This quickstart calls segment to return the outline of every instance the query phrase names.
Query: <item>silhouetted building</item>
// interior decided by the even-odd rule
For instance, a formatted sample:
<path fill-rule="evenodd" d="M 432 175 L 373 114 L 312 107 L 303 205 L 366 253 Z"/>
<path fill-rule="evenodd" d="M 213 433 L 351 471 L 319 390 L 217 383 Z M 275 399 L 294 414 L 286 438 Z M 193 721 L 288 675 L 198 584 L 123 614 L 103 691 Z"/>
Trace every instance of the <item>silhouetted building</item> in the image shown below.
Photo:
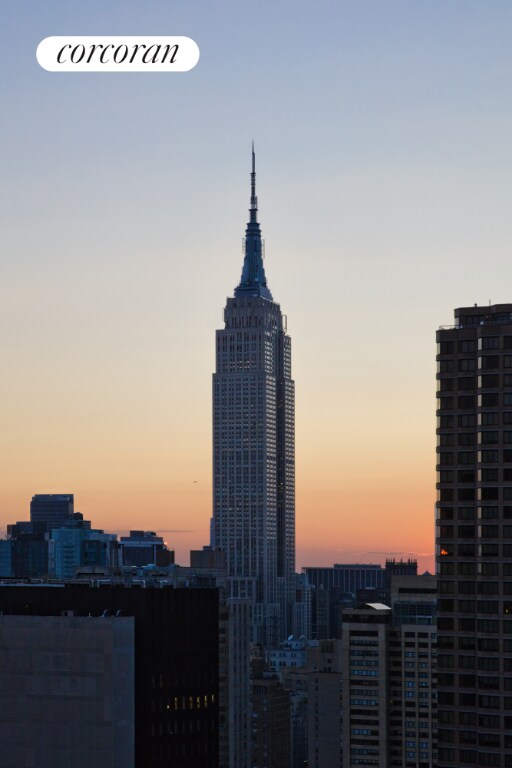
<path fill-rule="evenodd" d="M 384 586 L 389 595 L 388 600 L 390 599 L 392 579 L 397 576 L 413 576 L 417 575 L 417 561 L 414 559 L 401 560 L 391 559 L 386 559 L 384 574 Z"/>
<path fill-rule="evenodd" d="M 12 570 L 13 566 L 12 562 L 13 556 L 13 541 L 9 539 L 0 540 L 0 578 L 12 577 Z"/>
<path fill-rule="evenodd" d="M 291 378 L 291 343 L 286 331 L 286 320 L 268 288 L 263 262 L 263 247 L 257 212 L 254 150 L 252 160 L 250 217 L 245 236 L 245 257 L 241 279 L 233 298 L 228 298 L 224 314 L 225 328 L 216 333 L 216 371 L 213 376 L 213 517 L 211 546 L 225 551 L 228 575 L 238 579 L 238 596 L 250 598 L 254 605 L 254 640 L 270 646 L 289 635 L 293 619 L 295 553 L 294 444 L 294 383 Z"/>
<path fill-rule="evenodd" d="M 17 523 L 7 525 L 7 539 L 0 542 L 2 556 L 1 573 L 2 577 L 29 578 L 40 578 L 48 575 L 48 543 L 45 522 L 18 521 Z"/>
<path fill-rule="evenodd" d="M 226 679 L 223 687 L 226 697 L 225 705 L 228 752 L 228 768 L 249 768 L 251 764 L 252 713 L 251 707 L 250 668 L 251 607 L 250 601 L 243 598 L 227 598 L 226 603 L 227 610 L 226 655 L 225 671 Z"/>
<path fill-rule="evenodd" d="M 308 712 L 308 768 L 341 768 L 343 742 L 342 735 L 342 707 L 341 640 L 320 640 L 319 646 L 307 648 Z"/>
<path fill-rule="evenodd" d="M 293 606 L 293 613 L 292 634 L 296 637 L 302 637 L 309 641 L 312 637 L 313 612 L 313 600 L 314 588 L 310 585 L 306 574 L 302 573 L 294 575 L 294 582 L 295 590 Z"/>
<path fill-rule="evenodd" d="M 303 573 L 307 575 L 308 581 L 312 588 L 311 603 L 312 637 L 316 639 L 324 639 L 341 638 L 343 612 L 347 607 L 351 607 L 363 594 L 374 597 L 379 594 L 379 599 L 383 599 L 387 593 L 385 587 L 385 571 L 381 565 L 371 564 L 335 564 L 331 567 L 303 567 Z"/>
<path fill-rule="evenodd" d="M 384 570 L 380 564 L 358 564 L 335 564 L 330 567 L 303 567 L 302 571 L 307 574 L 309 583 L 317 589 L 329 590 L 333 588 L 338 588 L 345 592 L 355 595 L 358 588 L 384 587 Z"/>
<path fill-rule="evenodd" d="M 76 569 L 82 567 L 110 567 L 119 565 L 117 535 L 105 533 L 98 529 L 91 529 L 91 522 L 83 519 L 82 513 L 72 511 L 73 499 L 72 495 L 46 495 L 33 497 L 31 505 L 31 515 L 37 519 L 16 522 L 7 526 L 7 539 L 0 542 L 0 576 L 5 578 L 28 579 L 43 579 L 47 578 L 70 579 L 74 577 Z"/>
<path fill-rule="evenodd" d="M 399 575 L 407 575 L 412 576 L 417 575 L 417 561 L 413 559 L 404 560 L 386 559 L 384 573 L 384 580 L 382 586 L 359 588 L 356 591 L 356 603 L 371 603 L 380 602 L 386 604 L 390 604 L 391 600 L 391 587 L 392 579 Z"/>
<path fill-rule="evenodd" d="M 47 531 L 51 531 L 54 527 L 59 529 L 74 513 L 74 494 L 38 494 L 33 496 L 30 506 L 30 521 L 33 523 L 44 523 Z"/>
<path fill-rule="evenodd" d="M 334 636 L 331 609 L 332 609 L 333 595 L 335 588 L 331 589 L 325 589 L 321 586 L 314 590 L 312 601 L 312 637 L 317 640 L 323 639 L 327 639 Z"/>
<path fill-rule="evenodd" d="M 128 537 L 121 537 L 120 542 L 121 557 L 123 566 L 141 566 L 153 564 L 159 566 L 166 566 L 174 563 L 174 552 L 167 548 L 162 537 L 158 536 L 153 531 L 131 530 Z"/>
<path fill-rule="evenodd" d="M 437 407 L 437 490 L 437 563 L 439 586 L 438 614 L 439 766 L 443 768 L 477 766 L 512 767 L 512 304 L 455 309 L 455 326 L 441 328 L 437 333 Z"/>
<path fill-rule="evenodd" d="M 12 540 L 12 576 L 18 578 L 40 578 L 48 575 L 48 542 L 44 534 L 38 533 L 23 533 Z"/>
<path fill-rule="evenodd" d="M 251 718 L 250 695 L 250 663 L 251 603 L 248 599 L 229 597 L 233 590 L 229 583 L 225 568 L 218 567 L 223 561 L 222 553 L 204 548 L 200 551 L 190 551 L 191 567 L 174 566 L 166 569 L 155 570 L 151 567 L 142 568 L 145 580 L 149 571 L 157 582 L 164 582 L 177 587 L 214 587 L 218 590 L 220 611 L 219 638 L 219 768 L 251 768 Z"/>
<path fill-rule="evenodd" d="M 226 566 L 226 560 L 224 552 L 219 549 L 213 549 L 209 546 L 205 546 L 200 550 L 190 550 L 190 564 L 191 568 L 219 569 L 225 570 Z"/>
<path fill-rule="evenodd" d="M 294 669 L 285 672 L 283 682 L 284 688 L 288 691 L 290 699 L 291 745 L 291 751 L 290 768 L 306 768 L 308 764 L 308 674 L 303 670 Z"/>
<path fill-rule="evenodd" d="M 0 734 L 0 749 L 4 768 L 27 768 L 32 765 L 101 766 L 108 768 L 169 768 L 219 768 L 219 602 L 217 589 L 176 589 L 169 587 L 148 588 L 107 585 L 91 587 L 79 584 L 66 585 L 0 586 L 0 692 L 0 717 L 4 727 Z"/>
<path fill-rule="evenodd" d="M 252 705 L 252 760 L 251 765 L 255 768 L 290 768 L 290 698 L 277 677 L 268 672 L 256 671 L 251 681 Z"/>

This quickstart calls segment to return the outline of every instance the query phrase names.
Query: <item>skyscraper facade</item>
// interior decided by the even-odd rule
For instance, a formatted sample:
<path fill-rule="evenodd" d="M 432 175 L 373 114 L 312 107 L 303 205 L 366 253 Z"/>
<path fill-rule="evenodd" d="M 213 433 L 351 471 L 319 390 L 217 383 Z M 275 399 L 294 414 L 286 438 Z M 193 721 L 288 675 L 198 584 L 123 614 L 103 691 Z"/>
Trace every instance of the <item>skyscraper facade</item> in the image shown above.
<path fill-rule="evenodd" d="M 455 326 L 441 329 L 437 332 L 438 353 L 437 556 L 439 596 L 438 603 L 438 766 L 445 767 L 493 766 L 499 768 L 512 765 L 512 304 L 455 309 Z"/>
<path fill-rule="evenodd" d="M 250 216 L 245 235 L 245 255 L 241 279 L 232 297 L 228 298 L 224 314 L 225 328 L 216 333 L 216 371 L 213 376 L 213 509 L 212 546 L 224 550 L 233 597 L 250 597 L 254 608 L 254 640 L 268 645 L 283 638 L 291 626 L 295 557 L 294 438 L 294 383 L 291 378 L 291 341 L 286 332 L 286 320 L 270 292 L 264 270 L 262 237 L 257 217 L 255 158 L 253 147 L 251 182 Z"/>

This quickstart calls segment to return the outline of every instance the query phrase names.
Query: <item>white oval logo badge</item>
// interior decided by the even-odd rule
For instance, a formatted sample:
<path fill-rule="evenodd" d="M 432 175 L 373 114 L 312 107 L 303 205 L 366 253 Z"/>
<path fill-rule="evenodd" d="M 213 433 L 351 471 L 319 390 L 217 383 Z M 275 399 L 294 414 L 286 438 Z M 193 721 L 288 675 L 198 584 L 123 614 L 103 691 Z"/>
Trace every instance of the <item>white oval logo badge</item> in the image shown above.
<path fill-rule="evenodd" d="M 200 53 L 197 44 L 190 38 L 182 36 L 167 37 L 163 36 L 142 37 L 138 36 L 121 36 L 117 37 L 101 36 L 54 36 L 43 39 L 38 46 L 36 54 L 39 65 L 47 71 L 56 72 L 182 72 L 191 70 L 198 62 Z"/>

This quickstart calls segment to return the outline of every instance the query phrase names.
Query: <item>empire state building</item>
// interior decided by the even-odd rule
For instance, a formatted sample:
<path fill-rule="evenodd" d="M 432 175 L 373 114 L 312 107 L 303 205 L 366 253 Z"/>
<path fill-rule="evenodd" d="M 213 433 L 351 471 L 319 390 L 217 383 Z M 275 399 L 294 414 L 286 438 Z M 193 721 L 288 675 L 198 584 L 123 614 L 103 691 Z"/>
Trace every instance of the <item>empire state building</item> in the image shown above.
<path fill-rule="evenodd" d="M 286 333 L 286 320 L 269 290 L 264 268 L 261 232 L 257 216 L 255 157 L 253 146 L 249 219 L 245 234 L 245 255 L 241 278 L 232 298 L 228 298 L 224 314 L 225 328 L 216 332 L 216 371 L 213 375 L 213 512 L 212 545 L 225 553 L 232 597 L 249 598 L 253 604 L 253 640 L 267 645 L 283 639 L 290 631 L 293 608 L 293 582 L 295 566 L 294 429 L 294 383 L 291 377 L 291 339 Z"/>

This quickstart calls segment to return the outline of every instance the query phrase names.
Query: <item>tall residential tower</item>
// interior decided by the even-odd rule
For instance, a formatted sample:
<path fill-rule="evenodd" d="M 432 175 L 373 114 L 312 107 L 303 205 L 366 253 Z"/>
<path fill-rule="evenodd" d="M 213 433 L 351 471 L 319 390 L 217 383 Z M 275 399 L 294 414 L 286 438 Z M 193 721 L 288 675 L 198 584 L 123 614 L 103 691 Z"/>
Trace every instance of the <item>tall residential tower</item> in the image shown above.
<path fill-rule="evenodd" d="M 245 255 L 241 279 L 232 298 L 228 298 L 224 314 L 225 328 L 216 332 L 216 371 L 213 376 L 213 511 L 212 546 L 224 550 L 232 586 L 232 597 L 249 597 L 254 605 L 254 640 L 266 644 L 278 641 L 287 634 L 291 625 L 295 561 L 294 444 L 294 383 L 291 378 L 291 341 L 286 332 L 286 320 L 268 288 L 263 261 L 263 246 L 257 214 L 255 159 L 253 146 L 252 159 L 250 215 L 245 234 Z"/>
<path fill-rule="evenodd" d="M 437 550 L 439 599 L 438 604 L 438 765 L 446 768 L 478 766 L 512 767 L 512 304 L 455 309 L 455 326 L 437 331 L 438 361 Z"/>

